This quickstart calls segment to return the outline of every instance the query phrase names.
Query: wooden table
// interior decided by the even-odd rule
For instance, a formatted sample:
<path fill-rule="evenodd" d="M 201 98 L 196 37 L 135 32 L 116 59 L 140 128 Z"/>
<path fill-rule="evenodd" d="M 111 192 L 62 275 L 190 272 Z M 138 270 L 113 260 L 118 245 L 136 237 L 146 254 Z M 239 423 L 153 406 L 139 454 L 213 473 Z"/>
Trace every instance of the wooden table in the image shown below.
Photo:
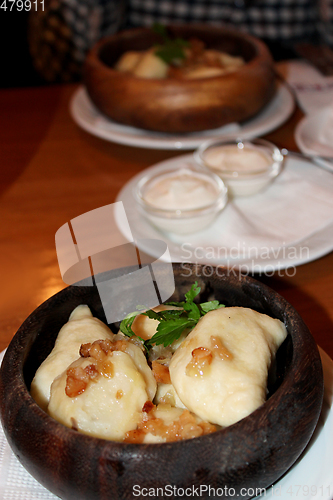
<path fill-rule="evenodd" d="M 75 84 L 41 88 L 0 90 L 1 121 L 0 126 L 1 168 L 0 183 L 0 209 L 1 231 L 0 241 L 1 271 L 3 286 L 0 291 L 0 350 L 5 348 L 24 319 L 42 302 L 65 286 L 60 276 L 55 249 L 54 236 L 58 228 L 71 219 L 93 209 L 112 203 L 122 186 L 134 175 L 156 162 L 178 155 L 180 152 L 142 149 L 119 145 L 96 138 L 81 130 L 71 119 L 68 108 L 70 98 L 76 88 Z M 294 276 L 288 276 L 284 273 L 275 273 L 271 278 L 259 278 L 280 293 L 297 308 L 310 328 L 317 343 L 333 358 L 333 252 L 321 259 L 298 267 Z M 288 122 L 266 137 L 281 146 L 296 150 L 293 131 L 303 113 L 297 109 Z"/>

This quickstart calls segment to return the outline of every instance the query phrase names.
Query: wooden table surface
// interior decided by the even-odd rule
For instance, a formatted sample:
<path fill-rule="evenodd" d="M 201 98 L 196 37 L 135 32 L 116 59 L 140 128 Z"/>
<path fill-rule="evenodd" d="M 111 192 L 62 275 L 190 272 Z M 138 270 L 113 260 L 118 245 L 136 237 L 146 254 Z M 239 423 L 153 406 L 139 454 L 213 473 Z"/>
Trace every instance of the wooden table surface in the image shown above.
<path fill-rule="evenodd" d="M 1 153 L 0 196 L 0 216 L 1 224 L 0 247 L 2 286 L 0 293 L 0 350 L 4 349 L 24 319 L 43 301 L 66 286 L 61 279 L 57 261 L 54 238 L 57 229 L 73 218 L 91 210 L 113 202 L 120 189 L 131 177 L 156 162 L 178 155 L 178 151 L 151 150 L 124 146 L 105 141 L 88 134 L 77 126 L 70 117 L 68 103 L 77 86 L 67 85 L 25 89 L 0 90 L 0 147 Z M 298 267 L 293 277 L 280 272 L 270 277 L 259 278 L 284 296 L 300 312 L 318 343 L 333 358 L 333 252 L 315 261 Z M 297 109 L 288 122 L 266 137 L 278 145 L 297 150 L 293 136 L 294 128 L 302 116 L 301 110 Z"/>

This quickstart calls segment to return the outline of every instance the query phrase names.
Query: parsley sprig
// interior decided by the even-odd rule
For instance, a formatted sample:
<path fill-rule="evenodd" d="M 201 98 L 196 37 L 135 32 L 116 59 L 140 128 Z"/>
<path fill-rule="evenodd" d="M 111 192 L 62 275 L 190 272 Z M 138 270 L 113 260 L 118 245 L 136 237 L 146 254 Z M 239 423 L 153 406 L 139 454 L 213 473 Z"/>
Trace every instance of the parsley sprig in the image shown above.
<path fill-rule="evenodd" d="M 158 23 L 154 23 L 152 27 L 153 31 L 159 35 L 162 40 L 162 44 L 157 47 L 155 54 L 156 55 L 168 64 L 170 64 L 180 59 L 185 59 L 186 55 L 184 49 L 190 44 L 186 40 L 179 38 L 171 39 L 168 34 L 166 28 L 162 24 Z"/>
<path fill-rule="evenodd" d="M 180 337 L 184 330 L 192 330 L 196 325 L 202 316 L 208 312 L 225 306 L 215 300 L 198 304 L 194 302 L 195 297 L 199 294 L 201 289 L 196 281 L 185 295 L 185 300 L 180 302 L 169 302 L 165 304 L 179 308 L 175 309 L 165 310 L 157 312 L 150 309 L 142 312 L 142 307 L 137 311 L 130 314 L 120 323 L 120 331 L 127 336 L 131 337 L 135 335 L 132 329 L 132 325 L 137 315 L 142 314 L 147 316 L 152 319 L 159 321 L 157 330 L 153 337 L 147 341 L 143 341 L 147 350 L 155 344 L 158 345 L 163 344 L 165 347 L 171 344 Z"/>

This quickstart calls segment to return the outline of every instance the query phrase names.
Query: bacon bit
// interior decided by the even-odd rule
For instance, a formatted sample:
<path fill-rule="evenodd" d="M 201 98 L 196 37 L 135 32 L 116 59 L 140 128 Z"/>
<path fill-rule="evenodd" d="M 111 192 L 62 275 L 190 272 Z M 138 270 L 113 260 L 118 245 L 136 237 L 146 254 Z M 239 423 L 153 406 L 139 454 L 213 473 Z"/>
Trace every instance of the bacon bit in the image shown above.
<path fill-rule="evenodd" d="M 89 351 L 89 356 L 97 360 L 97 362 L 101 363 L 105 360 L 106 356 L 107 355 L 98 342 L 95 342 L 90 346 Z"/>
<path fill-rule="evenodd" d="M 169 369 L 167 366 L 163 365 L 157 361 L 153 360 L 155 361 L 152 361 L 152 371 L 157 383 L 159 383 L 170 384 L 171 382 L 170 376 Z"/>
<path fill-rule="evenodd" d="M 216 431 L 216 427 L 208 422 L 197 422 L 196 417 L 187 410 L 183 410 L 183 411 L 179 418 L 172 422 L 170 425 L 166 425 L 161 418 L 156 418 L 153 412 L 146 413 L 136 430 L 127 432 L 125 436 L 124 441 L 128 443 L 143 443 L 145 435 L 149 433 L 155 436 L 159 436 L 167 442 L 179 441 L 180 440 L 189 439 L 214 432 Z"/>
<path fill-rule="evenodd" d="M 81 394 L 85 391 L 90 380 L 95 379 L 99 373 L 94 364 L 92 364 L 87 366 L 83 369 L 82 367 L 69 368 L 67 371 L 66 385 L 65 390 L 66 395 L 72 398 L 77 396 Z"/>
<path fill-rule="evenodd" d="M 166 435 L 168 428 L 168 426 L 164 424 L 163 420 L 160 418 L 152 417 L 152 418 L 142 423 L 142 428 L 145 432 L 146 434 L 150 433 L 154 435 L 158 435 L 162 436 L 162 437 Z"/>
<path fill-rule="evenodd" d="M 99 361 L 103 361 L 108 353 L 116 351 L 120 351 L 125 352 L 128 347 L 129 341 L 124 340 L 120 340 L 112 341 L 108 339 L 102 340 L 97 340 L 92 343 L 82 344 L 80 350 L 80 355 L 83 357 L 92 357 Z"/>
<path fill-rule="evenodd" d="M 96 342 L 98 344 L 105 354 L 108 354 L 109 351 L 112 350 L 113 342 L 109 339 L 106 339 L 102 340 L 98 340 L 93 343 L 93 344 Z"/>
<path fill-rule="evenodd" d="M 204 421 L 203 421 L 198 424 L 203 430 L 203 435 L 205 435 L 211 433 L 216 432 L 216 426 L 208 422 Z"/>
<path fill-rule="evenodd" d="M 100 372 L 104 377 L 109 378 L 113 378 L 114 374 L 114 367 L 113 363 L 109 360 L 105 360 L 100 367 Z"/>
<path fill-rule="evenodd" d="M 114 351 L 119 351 L 126 352 L 127 349 L 130 342 L 130 339 L 129 341 L 123 340 L 117 340 L 117 341 L 113 343 L 111 350 Z"/>
<path fill-rule="evenodd" d="M 84 370 L 88 375 L 91 380 L 97 377 L 99 373 L 95 365 L 93 364 L 86 366 Z"/>
<path fill-rule="evenodd" d="M 116 399 L 120 399 L 122 398 L 124 394 L 122 390 L 118 390 L 116 394 Z"/>
<path fill-rule="evenodd" d="M 92 343 L 84 343 L 86 344 L 82 344 L 80 348 L 79 353 L 81 357 L 88 357 L 90 356 L 89 351 L 91 344 Z"/>
<path fill-rule="evenodd" d="M 126 433 L 124 438 L 123 441 L 127 443 L 135 443 L 140 444 L 138 443 L 143 443 L 145 435 L 145 433 L 143 430 L 139 429 L 134 429 L 136 430 L 129 431 Z"/>
<path fill-rule="evenodd" d="M 89 378 L 88 374 L 80 366 L 75 368 L 69 368 L 67 371 L 67 375 L 65 391 L 66 395 L 72 398 L 82 394 L 85 390 L 87 386 Z"/>
<path fill-rule="evenodd" d="M 217 355 L 223 360 L 228 359 L 232 360 L 234 358 L 233 357 L 232 353 L 228 350 L 219 337 L 211 336 L 210 338 L 213 351 L 213 353 Z"/>
<path fill-rule="evenodd" d="M 145 413 L 149 413 L 156 408 L 152 401 L 148 400 L 147 400 L 144 405 L 142 409 L 142 412 Z"/>
<path fill-rule="evenodd" d="M 199 347 L 192 351 L 192 358 L 186 367 L 186 375 L 193 377 L 200 376 L 204 376 L 208 371 L 209 366 L 211 363 L 213 358 L 211 350 L 203 347 Z"/>

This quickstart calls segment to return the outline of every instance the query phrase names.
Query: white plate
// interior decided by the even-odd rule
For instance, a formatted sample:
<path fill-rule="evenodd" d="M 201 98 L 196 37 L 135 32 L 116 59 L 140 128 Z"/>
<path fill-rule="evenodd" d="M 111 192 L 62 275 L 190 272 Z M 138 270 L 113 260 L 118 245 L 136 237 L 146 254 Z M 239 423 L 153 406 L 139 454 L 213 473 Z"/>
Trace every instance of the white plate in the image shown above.
<path fill-rule="evenodd" d="M 332 162 L 319 159 L 314 160 L 318 163 L 323 166 L 328 170 L 333 172 L 333 142 L 332 145 L 325 143 L 320 140 L 320 132 L 323 126 L 328 120 L 332 112 L 332 108 L 324 108 L 317 112 L 304 117 L 297 126 L 295 132 L 295 137 L 296 143 L 301 152 L 312 155 L 332 156 Z"/>
<path fill-rule="evenodd" d="M 277 93 L 270 103 L 255 117 L 239 126 L 232 125 L 202 132 L 182 135 L 172 134 L 166 134 L 135 128 L 117 123 L 108 118 L 98 111 L 91 101 L 84 87 L 79 87 L 71 99 L 70 108 L 71 114 L 75 122 L 86 131 L 101 138 L 118 143 L 132 146 L 156 149 L 177 149 L 184 150 L 197 148 L 203 141 L 226 135 L 231 137 L 254 138 L 272 131 L 286 121 L 294 110 L 294 98 L 286 86 L 280 85 Z"/>
<path fill-rule="evenodd" d="M 333 460 L 333 388 L 333 362 L 323 350 L 319 349 L 322 361 L 324 376 L 324 384 L 325 388 L 323 408 L 316 430 L 311 440 L 306 449 L 299 459 L 283 478 L 278 481 L 273 487 L 268 489 L 265 495 L 259 498 L 268 498 L 284 500 L 331 500 L 333 497 L 333 470 L 332 466 Z"/>
<path fill-rule="evenodd" d="M 267 190 L 252 197 L 239 199 L 229 203 L 209 228 L 197 233 L 183 236 L 164 234 L 150 224 L 138 209 L 134 194 L 134 190 L 139 180 L 149 172 L 160 172 L 167 168 L 179 167 L 194 160 L 190 153 L 157 164 L 143 171 L 128 182 L 117 195 L 117 201 L 123 201 L 132 234 L 127 234 L 122 226 L 121 221 L 117 221 L 118 228 L 128 240 L 132 242 L 132 236 L 141 250 L 157 258 L 161 257 L 149 244 L 149 239 L 160 239 L 167 243 L 172 262 L 187 262 L 226 266 L 232 270 L 240 269 L 244 272 L 256 272 L 268 275 L 277 270 L 289 268 L 317 259 L 333 250 L 333 200 L 331 196 L 333 189 L 333 175 L 306 161 L 295 159 L 287 159 L 281 174 Z M 323 199 L 318 192 L 311 203 L 303 194 L 312 190 L 314 186 L 320 187 L 329 199 L 329 206 L 322 205 Z M 279 232 L 288 225 L 289 241 Z M 270 212 L 275 219 L 275 226 L 271 224 Z M 317 217 L 313 217 L 315 209 Z M 295 240 L 296 233 L 300 237 Z M 305 228 L 299 224 L 306 224 Z"/>
<path fill-rule="evenodd" d="M 309 444 L 299 459 L 286 475 L 271 487 L 266 490 L 266 494 L 259 498 L 275 498 L 282 500 L 331 500 L 333 495 L 333 476 L 332 472 L 333 452 L 333 410 L 332 406 L 333 394 L 333 362 L 325 352 L 320 349 L 321 358 L 323 366 L 325 391 L 323 408 L 317 427 Z M 2 428 L 0 424 L 0 498 L 11 500 L 54 500 L 59 499 L 43 487 L 29 474 L 19 462 L 12 451 L 7 441 Z M 3 351 L 0 355 L 0 362 L 4 355 Z"/>

